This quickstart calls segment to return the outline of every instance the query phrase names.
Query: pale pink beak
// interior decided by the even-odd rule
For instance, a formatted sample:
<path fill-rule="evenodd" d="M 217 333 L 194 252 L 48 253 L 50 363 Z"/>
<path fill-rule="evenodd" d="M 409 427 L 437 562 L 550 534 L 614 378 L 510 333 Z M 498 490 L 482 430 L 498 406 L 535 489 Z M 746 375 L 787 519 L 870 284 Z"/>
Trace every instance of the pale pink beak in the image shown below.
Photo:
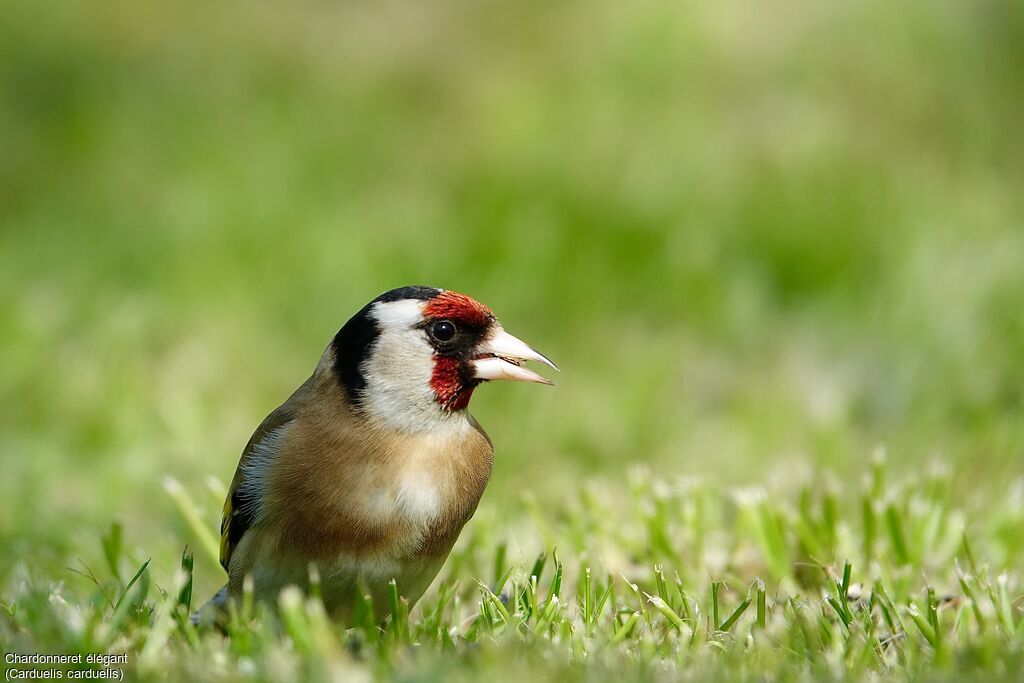
<path fill-rule="evenodd" d="M 503 380 L 531 382 L 549 385 L 554 385 L 552 381 L 522 366 L 519 361 L 536 361 L 558 370 L 554 363 L 519 339 L 506 332 L 500 326 L 477 349 L 479 355 L 472 361 L 474 368 L 474 378 L 482 380 Z"/>

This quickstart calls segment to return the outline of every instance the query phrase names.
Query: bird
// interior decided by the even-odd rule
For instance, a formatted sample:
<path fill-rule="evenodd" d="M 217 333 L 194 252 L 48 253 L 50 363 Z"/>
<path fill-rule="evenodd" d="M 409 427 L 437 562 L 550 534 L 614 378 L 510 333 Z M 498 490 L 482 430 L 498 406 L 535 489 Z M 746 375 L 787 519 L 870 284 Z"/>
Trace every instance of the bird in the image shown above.
<path fill-rule="evenodd" d="M 443 565 L 464 526 L 473 515 L 491 476 L 494 449 L 491 439 L 467 409 L 477 386 L 497 379 L 552 385 L 550 380 L 524 366 L 527 360 L 558 369 L 551 360 L 506 331 L 489 307 L 462 293 L 428 286 L 404 286 L 378 295 L 348 320 L 328 344 L 311 376 L 258 426 L 244 448 L 223 507 L 219 559 L 228 576 L 227 583 L 192 616 L 193 624 L 222 623 L 230 604 L 250 589 L 255 599 L 274 607 L 281 591 L 290 585 L 309 592 L 313 575 L 326 612 L 336 622 L 351 622 L 357 598 L 368 595 L 374 608 L 390 609 L 391 581 L 411 607 L 423 595 Z"/>

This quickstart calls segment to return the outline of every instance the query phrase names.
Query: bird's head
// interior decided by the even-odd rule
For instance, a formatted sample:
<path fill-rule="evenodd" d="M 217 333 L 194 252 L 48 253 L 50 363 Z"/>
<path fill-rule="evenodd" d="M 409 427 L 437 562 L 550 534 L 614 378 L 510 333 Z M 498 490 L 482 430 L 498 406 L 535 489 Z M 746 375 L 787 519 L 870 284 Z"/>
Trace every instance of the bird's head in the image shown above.
<path fill-rule="evenodd" d="M 463 294 L 430 287 L 411 286 L 388 291 L 370 302 L 344 325 L 332 342 L 333 371 L 349 402 L 356 411 L 394 427 L 412 430 L 424 429 L 466 409 L 475 388 L 483 381 L 508 380 L 552 384 L 549 380 L 523 366 L 523 361 L 537 361 L 558 370 L 551 361 L 519 339 L 506 332 L 488 307 Z"/>

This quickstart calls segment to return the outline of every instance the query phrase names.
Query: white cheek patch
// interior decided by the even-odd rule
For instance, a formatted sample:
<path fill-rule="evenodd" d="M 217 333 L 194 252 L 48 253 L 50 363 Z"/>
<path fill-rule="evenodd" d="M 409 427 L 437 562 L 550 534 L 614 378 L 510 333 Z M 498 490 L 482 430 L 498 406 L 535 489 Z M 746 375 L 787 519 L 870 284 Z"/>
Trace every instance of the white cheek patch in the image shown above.
<path fill-rule="evenodd" d="M 365 361 L 362 370 L 367 385 L 363 393 L 364 408 L 377 420 L 386 425 L 405 431 L 419 431 L 428 428 L 441 417 L 430 382 L 433 369 L 433 350 L 425 339 L 420 339 L 419 331 L 409 330 L 403 333 L 389 330 L 381 332 L 376 342 L 371 356 Z"/>
<path fill-rule="evenodd" d="M 380 332 L 361 368 L 367 386 L 362 394 L 364 408 L 377 421 L 392 428 L 407 432 L 420 432 L 430 430 L 446 419 L 446 415 L 437 402 L 431 382 L 434 365 L 434 350 L 423 331 L 416 326 L 423 320 L 423 302 L 416 300 L 377 303 L 371 311 Z"/>

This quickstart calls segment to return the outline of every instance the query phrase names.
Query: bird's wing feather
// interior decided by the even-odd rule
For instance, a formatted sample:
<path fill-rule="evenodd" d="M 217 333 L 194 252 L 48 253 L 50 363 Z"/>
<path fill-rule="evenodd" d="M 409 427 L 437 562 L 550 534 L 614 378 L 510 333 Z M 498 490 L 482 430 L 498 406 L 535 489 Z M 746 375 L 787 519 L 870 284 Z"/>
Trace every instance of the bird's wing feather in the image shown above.
<path fill-rule="evenodd" d="M 254 523 L 256 516 L 256 506 L 244 501 L 244 494 L 252 482 L 254 461 L 259 457 L 274 457 L 279 447 L 275 435 L 295 418 L 295 414 L 288 402 L 269 414 L 252 435 L 243 452 L 231 484 L 224 506 L 221 526 L 220 561 L 223 567 L 227 569 L 233 551 L 244 534 Z"/>

